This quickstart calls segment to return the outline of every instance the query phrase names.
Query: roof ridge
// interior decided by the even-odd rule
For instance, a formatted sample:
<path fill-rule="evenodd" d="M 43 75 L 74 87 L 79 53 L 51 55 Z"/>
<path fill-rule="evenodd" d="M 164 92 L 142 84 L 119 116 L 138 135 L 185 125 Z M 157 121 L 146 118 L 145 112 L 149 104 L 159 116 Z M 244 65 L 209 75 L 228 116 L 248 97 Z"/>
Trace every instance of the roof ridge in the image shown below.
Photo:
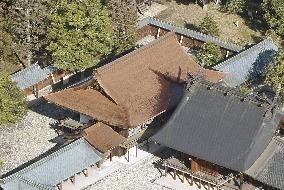
<path fill-rule="evenodd" d="M 275 45 L 271 37 L 269 37 L 267 38 L 256 44 L 255 44 L 252 46 L 248 48 L 243 51 L 242 51 L 230 58 L 220 63 L 213 67 L 215 69 L 219 69 L 227 64 L 228 64 L 232 61 L 236 61 L 235 60 L 248 54 L 260 47 L 269 42 L 274 44 Z"/>
<path fill-rule="evenodd" d="M 199 85 L 207 87 L 208 90 L 213 90 L 213 88 L 216 92 L 226 94 L 225 96 L 228 96 L 238 98 L 242 103 L 246 103 L 250 102 L 256 106 L 259 107 L 259 105 L 264 103 L 258 100 L 252 95 L 251 94 L 247 95 L 246 95 L 235 88 L 224 86 L 221 85 L 223 84 L 217 83 L 215 84 L 210 82 L 203 79 L 198 79 L 193 81 L 193 85 L 194 83 L 196 87 L 197 85 L 196 83 L 200 84 Z M 244 99 L 249 98 L 249 100 L 247 101 Z M 267 110 L 266 106 L 265 109 Z M 188 87 L 191 88 L 191 87 L 192 86 Z"/>
<path fill-rule="evenodd" d="M 175 37 L 175 33 L 173 32 L 171 32 L 153 41 L 146 45 L 131 52 L 111 62 L 110 63 L 98 68 L 97 71 L 100 73 L 107 71 L 112 68 L 110 67 L 115 64 L 120 63 L 120 62 L 124 63 L 126 62 L 122 62 L 122 61 L 130 58 L 134 56 L 142 51 L 144 51 L 157 45 L 161 43 L 165 42 L 165 40 L 169 40 L 174 37 Z"/>
<path fill-rule="evenodd" d="M 151 17 L 148 17 L 144 19 L 140 21 L 139 20 L 138 27 L 140 27 L 141 28 L 146 25 L 151 24 L 157 26 L 157 23 L 164 24 L 169 26 L 173 28 L 168 28 L 165 26 L 164 28 L 174 32 L 179 33 L 183 35 L 185 35 L 189 37 L 193 37 L 192 34 L 197 36 L 195 36 L 195 38 L 201 40 L 198 37 L 198 35 L 204 38 L 208 38 L 207 40 L 205 39 L 202 40 L 205 41 L 205 42 L 210 41 L 217 43 L 218 43 L 218 45 L 226 49 L 230 49 L 230 50 L 238 52 L 245 48 L 243 48 L 243 47 L 233 43 L 225 41 L 217 37 L 205 34 L 198 31 L 193 30 L 175 25 L 171 23 Z M 227 46 L 232 46 L 230 47 Z"/>
<path fill-rule="evenodd" d="M 50 160 L 55 157 L 56 157 L 60 154 L 69 150 L 75 146 L 79 145 L 79 144 L 84 142 L 84 139 L 82 138 L 79 139 L 74 141 L 61 148 L 50 154 L 31 164 L 17 172 L 6 177 L 2 180 L 5 182 L 9 181 L 17 177 L 18 176 L 23 174 L 32 169 L 33 169 L 38 166 L 41 165 L 46 162 Z"/>

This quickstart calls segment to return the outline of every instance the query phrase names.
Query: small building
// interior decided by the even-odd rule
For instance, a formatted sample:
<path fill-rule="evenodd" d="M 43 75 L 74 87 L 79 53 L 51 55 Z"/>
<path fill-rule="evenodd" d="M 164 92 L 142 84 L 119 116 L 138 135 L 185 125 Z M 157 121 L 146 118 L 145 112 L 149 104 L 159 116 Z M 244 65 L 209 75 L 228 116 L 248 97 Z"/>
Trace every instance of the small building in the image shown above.
<path fill-rule="evenodd" d="M 80 179 L 87 177 L 91 173 L 93 169 L 99 161 L 103 158 L 102 154 L 91 146 L 84 138 L 81 138 L 40 159 L 36 161 L 22 169 L 10 175 L 5 175 L 0 179 L 0 183 L 1 187 L 5 190 L 67 190 L 74 189 L 73 187 L 76 183 L 80 183 Z"/>
<path fill-rule="evenodd" d="M 273 138 L 278 127 L 279 120 L 279 116 L 278 112 L 262 102 L 251 96 L 246 96 L 242 94 L 235 89 L 222 86 L 223 85 L 209 83 L 201 79 L 195 78 L 188 81 L 187 89 L 180 103 L 169 120 L 151 139 L 156 142 L 177 151 L 182 156 L 176 157 L 172 157 L 165 161 L 165 167 L 174 169 L 174 171 L 181 171 L 183 175 L 186 174 L 192 180 L 205 184 L 208 188 L 213 187 L 219 189 L 233 179 L 239 178 L 239 184 L 240 189 L 244 189 L 245 185 L 253 185 L 244 180 L 250 178 L 255 179 L 259 179 L 247 172 L 252 166 L 261 156 Z M 284 164 L 284 160 L 281 160 L 279 167 Z M 280 171 L 284 168 L 279 168 L 274 171 Z M 265 180 L 268 181 L 273 179 L 271 178 Z"/>
<path fill-rule="evenodd" d="M 270 37 L 257 44 L 245 50 L 213 67 L 214 69 L 228 73 L 223 81 L 230 87 L 236 87 L 250 80 L 254 80 L 262 74 L 268 66 L 274 63 L 274 59 L 278 51 L 278 48 Z"/>
<path fill-rule="evenodd" d="M 30 99 L 38 98 L 40 96 L 49 92 L 51 92 L 52 89 L 51 84 L 52 86 L 52 81 L 51 72 L 47 69 L 43 69 L 37 64 L 33 64 L 22 70 L 11 75 L 12 81 L 16 83 L 20 90 L 22 90 L 25 95 Z"/>
<path fill-rule="evenodd" d="M 89 123 L 93 124 L 101 122 L 112 127 L 115 132 L 126 138 L 131 145 L 135 145 L 138 140 L 148 129 L 153 120 L 158 119 L 162 120 L 163 113 L 176 107 L 184 91 L 184 84 L 188 74 L 195 75 L 202 73 L 206 79 L 212 82 L 219 82 L 225 75 L 221 72 L 204 69 L 193 60 L 183 49 L 178 42 L 174 33 L 170 33 L 147 45 L 132 52 L 108 64 L 97 69 L 92 79 L 78 86 L 44 96 L 47 100 L 61 106 L 74 111 L 80 114 L 80 121 L 84 123 Z M 127 149 L 132 147 L 124 144 Z"/>

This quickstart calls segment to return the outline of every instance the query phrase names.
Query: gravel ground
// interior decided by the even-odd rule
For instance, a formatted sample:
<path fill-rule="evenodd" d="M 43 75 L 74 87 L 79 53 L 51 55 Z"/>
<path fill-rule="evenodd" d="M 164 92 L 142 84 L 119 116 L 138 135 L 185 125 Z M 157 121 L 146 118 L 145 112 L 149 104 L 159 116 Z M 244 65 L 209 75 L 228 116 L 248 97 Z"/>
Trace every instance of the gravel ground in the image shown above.
<path fill-rule="evenodd" d="M 20 122 L 12 126 L 0 126 L 0 157 L 4 162 L 2 169 L 2 173 L 5 173 L 36 157 L 50 149 L 56 145 L 56 143 L 50 141 L 58 135 L 55 132 L 51 127 L 51 124 L 55 122 L 59 117 L 64 117 L 62 116 L 69 113 L 65 110 L 61 109 L 51 104 L 44 103 L 39 106 L 31 108 L 34 110 L 29 110 L 27 116 Z"/>
<path fill-rule="evenodd" d="M 119 190 L 147 190 L 145 189 L 152 190 L 160 190 L 164 189 L 160 186 L 153 183 L 154 180 L 161 176 L 160 170 L 155 167 L 157 161 L 158 163 L 160 159 L 157 157 L 152 157 L 140 163 L 136 164 L 132 166 L 126 166 L 123 168 L 113 173 L 101 180 L 85 189 L 83 190 L 108 190 L 112 189 Z"/>

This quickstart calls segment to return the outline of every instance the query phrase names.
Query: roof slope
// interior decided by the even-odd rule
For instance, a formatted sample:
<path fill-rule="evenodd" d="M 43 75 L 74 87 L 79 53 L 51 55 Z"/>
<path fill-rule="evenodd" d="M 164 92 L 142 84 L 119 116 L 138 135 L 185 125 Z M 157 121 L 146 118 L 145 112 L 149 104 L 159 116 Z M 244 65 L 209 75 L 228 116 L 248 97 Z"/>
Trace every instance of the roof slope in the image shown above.
<path fill-rule="evenodd" d="M 244 48 L 240 46 L 232 43 L 223 41 L 219 38 L 204 34 L 196 31 L 181 27 L 176 26 L 170 23 L 151 17 L 146 17 L 148 18 L 143 19 L 138 22 L 138 28 L 141 28 L 147 25 L 152 25 L 157 26 L 164 29 L 175 32 L 179 34 L 200 40 L 206 42 L 212 42 L 216 44 L 225 49 L 237 52 L 241 51 Z"/>
<path fill-rule="evenodd" d="M 84 138 L 92 145 L 98 150 L 104 153 L 107 151 L 112 149 L 126 141 L 126 140 L 127 139 L 120 135 L 116 132 L 109 126 L 100 122 L 99 122 L 94 125 L 84 130 L 85 134 L 84 133 Z"/>
<path fill-rule="evenodd" d="M 262 73 L 267 66 L 268 65 L 273 62 L 273 60 L 278 50 L 278 48 L 273 42 L 272 38 L 267 38 L 267 39 L 236 55 L 215 66 L 214 69 L 222 71 L 228 73 L 224 80 L 229 86 L 233 87 L 237 86 L 258 75 Z"/>
<path fill-rule="evenodd" d="M 237 95 L 225 95 L 225 92 L 233 89 L 218 86 L 212 87 L 207 85 L 195 82 L 189 89 L 184 96 L 178 107 L 166 125 L 156 134 L 151 139 L 166 146 L 188 154 L 221 166 L 237 171 L 242 172 L 252 165 L 259 155 L 263 152 L 273 135 L 275 125 L 271 119 L 266 119 L 264 116 L 266 109 L 257 106 L 255 103 L 244 101 L 243 103 Z M 214 88 L 209 90 L 207 88 Z"/>
<path fill-rule="evenodd" d="M 57 189 L 53 187 L 58 184 L 62 181 L 81 171 L 86 168 L 95 163 L 101 160 L 101 154 L 90 145 L 82 138 L 64 147 L 42 159 L 25 168 L 22 170 L 3 179 L 4 184 L 1 186 L 6 190 L 21 190 L 14 185 L 18 183 L 23 183 L 27 186 L 37 187 L 34 189 Z"/>
<path fill-rule="evenodd" d="M 281 189 L 284 189 L 284 141 L 277 137 L 272 140 L 266 149 L 260 157 L 254 164 L 246 173 L 247 174 L 251 176 L 257 180 L 270 186 Z"/>
<path fill-rule="evenodd" d="M 174 33 L 170 33 L 147 45 L 100 68 L 98 68 L 95 76 L 97 80 L 108 95 L 119 105 L 123 106 L 128 112 L 130 126 L 136 126 L 166 110 L 170 101 L 171 81 L 164 78 L 166 77 L 176 81 L 182 81 L 186 80 L 188 73 L 193 74 L 203 73 L 207 79 L 213 82 L 217 82 L 224 77 L 223 73 L 205 69 L 200 66 L 192 59 L 187 55 L 178 42 Z"/>
<path fill-rule="evenodd" d="M 77 112 L 82 113 L 100 121 L 103 121 L 110 124 L 114 125 L 123 126 L 127 125 L 128 118 L 127 120 L 126 112 L 121 107 L 117 105 L 97 91 L 92 89 L 75 88 L 71 88 L 44 96 L 47 100 L 63 107 L 70 109 Z"/>
<path fill-rule="evenodd" d="M 18 87 L 22 90 L 30 87 L 48 78 L 50 73 L 49 71 L 45 69 L 41 69 L 39 65 L 37 64 L 33 64 L 28 67 L 12 75 L 11 74 L 12 81 L 17 83 Z"/>

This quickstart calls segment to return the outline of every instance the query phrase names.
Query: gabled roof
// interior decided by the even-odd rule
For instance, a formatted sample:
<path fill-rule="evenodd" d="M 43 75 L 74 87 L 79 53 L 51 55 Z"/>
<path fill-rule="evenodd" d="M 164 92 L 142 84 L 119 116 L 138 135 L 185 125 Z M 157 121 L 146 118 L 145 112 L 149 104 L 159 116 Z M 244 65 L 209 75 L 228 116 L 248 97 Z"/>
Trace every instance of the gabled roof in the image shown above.
<path fill-rule="evenodd" d="M 88 89 L 78 88 L 73 88 L 65 89 L 65 90 L 50 94 L 45 96 L 45 99 L 58 105 L 80 113 L 84 114 L 93 118 L 97 120 L 105 122 L 112 125 L 120 126 L 125 127 L 123 126 L 128 126 L 128 119 L 125 110 L 121 107 L 117 105 L 99 92 L 93 89 Z"/>
<path fill-rule="evenodd" d="M 265 150 L 249 170 L 246 171 L 246 174 L 250 175 L 250 176 L 259 181 L 275 188 L 284 189 L 284 140 L 279 138 L 280 137 L 276 137 L 272 139 L 272 140 Z"/>
<path fill-rule="evenodd" d="M 196 63 L 182 48 L 178 42 L 174 33 L 170 33 L 147 45 L 102 67 L 98 68 L 96 72 L 95 77 L 107 94 L 119 105 L 123 107 L 127 110 L 129 117 L 129 126 L 137 126 L 163 112 L 169 107 L 171 96 L 171 90 L 173 81 L 178 82 L 182 82 L 186 80 L 188 74 L 196 75 L 199 73 L 203 73 L 206 79 L 214 82 L 218 82 L 224 77 L 224 73 L 211 70 L 206 70 Z"/>
<path fill-rule="evenodd" d="M 228 42 L 226 42 L 216 37 L 215 37 L 208 35 L 192 30 L 183 27 L 179 27 L 167 22 L 151 17 L 146 17 L 148 18 L 143 19 L 138 22 L 138 28 L 141 28 L 147 25 L 152 25 L 180 34 L 205 42 L 212 42 L 216 44 L 225 49 L 230 50 L 235 52 L 239 52 L 244 49 L 244 48 L 238 45 Z"/>
<path fill-rule="evenodd" d="M 30 186 L 34 189 L 45 190 L 53 190 L 57 189 L 56 185 L 62 181 L 70 177 L 102 159 L 102 155 L 82 138 L 75 141 L 53 153 L 34 163 L 23 169 L 18 172 L 4 178 L 2 182 L 4 190 L 22 190 L 19 186 L 15 186 L 19 183 L 25 184 L 27 187 Z"/>
<path fill-rule="evenodd" d="M 214 69 L 222 71 L 228 73 L 224 79 L 224 80 L 229 86 L 233 87 L 237 86 L 258 75 L 262 73 L 267 66 L 272 63 L 277 52 L 278 48 L 273 42 L 272 38 L 268 38 L 248 49 L 243 51 L 236 55 L 213 67 Z"/>
<path fill-rule="evenodd" d="M 127 139 L 120 135 L 116 132 L 109 126 L 103 123 L 99 122 L 94 125 L 84 130 L 84 133 L 86 134 L 83 135 L 86 140 L 98 150 L 104 153 L 118 146 L 126 141 L 126 140 Z"/>
<path fill-rule="evenodd" d="M 271 139 L 277 126 L 273 118 L 265 117 L 266 109 L 259 106 L 251 100 L 241 100 L 244 98 L 238 93 L 233 92 L 233 89 L 201 82 L 195 81 L 189 88 L 167 124 L 150 139 L 163 145 L 177 150 L 201 159 L 236 171 L 243 172 L 250 167 L 264 150 Z"/>
<path fill-rule="evenodd" d="M 18 87 L 22 90 L 23 90 L 32 86 L 48 78 L 50 73 L 48 70 L 43 69 L 42 70 L 38 64 L 33 64 L 28 67 L 12 75 L 11 74 L 12 81 L 17 83 Z"/>

